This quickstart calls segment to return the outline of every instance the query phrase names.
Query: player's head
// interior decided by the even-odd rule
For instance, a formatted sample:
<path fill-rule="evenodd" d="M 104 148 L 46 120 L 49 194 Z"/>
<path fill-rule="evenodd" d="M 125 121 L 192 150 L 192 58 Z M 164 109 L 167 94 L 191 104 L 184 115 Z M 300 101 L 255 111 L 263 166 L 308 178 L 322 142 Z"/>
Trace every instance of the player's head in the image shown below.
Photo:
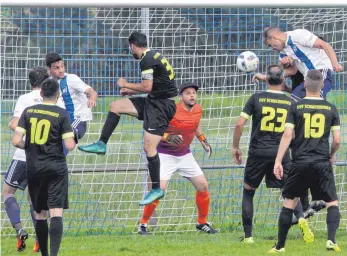
<path fill-rule="evenodd" d="M 59 85 L 57 81 L 55 79 L 51 78 L 46 78 L 41 84 L 41 95 L 44 101 L 46 100 L 51 101 L 57 101 L 59 97 Z"/>
<path fill-rule="evenodd" d="M 322 73 L 318 70 L 309 70 L 307 73 L 306 78 L 305 76 L 304 86 L 306 89 L 307 93 L 315 94 L 319 94 L 320 96 L 320 92 L 324 85 L 324 81 Z"/>
<path fill-rule="evenodd" d="M 263 32 L 263 36 L 264 44 L 266 44 L 266 45 L 274 50 L 278 51 L 282 51 L 283 50 L 285 46 L 286 38 L 285 34 L 282 32 L 281 32 L 280 28 L 276 27 L 266 27 Z"/>
<path fill-rule="evenodd" d="M 186 82 L 188 83 L 181 84 L 179 88 L 179 94 L 181 102 L 186 106 L 186 107 L 191 108 L 196 104 L 197 98 L 197 90 L 199 89 L 198 85 L 195 84 L 190 82 Z"/>
<path fill-rule="evenodd" d="M 131 53 L 135 59 L 140 59 L 142 55 L 147 48 L 147 38 L 145 34 L 138 32 L 134 32 L 129 36 L 128 40 L 129 44 L 129 49 Z"/>
<path fill-rule="evenodd" d="M 284 81 L 285 81 L 283 69 L 278 65 L 272 65 L 267 68 L 267 81 L 269 86 L 279 86 L 283 85 Z"/>
<path fill-rule="evenodd" d="M 48 68 L 51 76 L 55 79 L 60 79 L 64 78 L 65 70 L 65 68 L 63 60 L 61 56 L 57 53 L 48 53 L 45 58 L 46 65 Z"/>
<path fill-rule="evenodd" d="M 36 67 L 32 69 L 29 73 L 29 80 L 32 87 L 33 88 L 40 88 L 41 86 L 41 84 L 45 79 L 49 78 L 49 74 L 48 74 L 47 69 L 48 68 L 44 67 L 39 66 L 41 67 Z"/>

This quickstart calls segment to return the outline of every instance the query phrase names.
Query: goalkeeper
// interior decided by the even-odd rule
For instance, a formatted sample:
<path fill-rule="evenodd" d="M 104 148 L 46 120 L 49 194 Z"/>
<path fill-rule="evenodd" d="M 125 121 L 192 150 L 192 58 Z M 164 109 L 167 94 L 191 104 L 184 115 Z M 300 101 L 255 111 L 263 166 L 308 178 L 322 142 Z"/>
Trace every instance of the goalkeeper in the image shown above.
<path fill-rule="evenodd" d="M 196 104 L 198 85 L 191 83 L 184 83 L 179 88 L 180 102 L 176 104 L 176 112 L 167 129 L 162 138 L 162 142 L 158 145 L 158 151 L 161 164 L 160 167 L 160 183 L 161 189 L 165 190 L 167 186 L 168 182 L 176 171 L 181 175 L 186 178 L 192 183 L 196 190 L 196 202 L 198 210 L 198 222 L 196 226 L 197 230 L 212 234 L 218 232 L 207 223 L 207 217 L 209 209 L 209 204 L 210 198 L 208 190 L 208 183 L 201 169 L 195 160 L 190 150 L 190 145 L 195 136 L 199 139 L 203 147 L 210 157 L 211 153 L 211 148 L 205 137 L 199 124 L 202 114 L 202 109 L 200 105 Z M 148 235 L 148 223 L 160 200 L 155 200 L 154 202 L 145 206 L 141 220 L 138 229 L 139 234 L 144 235 Z"/>

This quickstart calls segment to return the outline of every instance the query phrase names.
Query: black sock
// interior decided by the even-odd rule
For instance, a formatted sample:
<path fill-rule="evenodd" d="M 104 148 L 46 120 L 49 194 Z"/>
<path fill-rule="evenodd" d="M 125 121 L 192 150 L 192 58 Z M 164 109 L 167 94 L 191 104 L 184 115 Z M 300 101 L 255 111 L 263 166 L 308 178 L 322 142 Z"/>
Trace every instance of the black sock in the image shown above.
<path fill-rule="evenodd" d="M 328 232 L 328 240 L 330 240 L 334 243 L 336 243 L 336 232 L 339 226 L 340 222 L 340 214 L 338 206 L 330 206 L 327 210 L 327 215 L 326 220 Z"/>
<path fill-rule="evenodd" d="M 36 234 L 40 247 L 41 255 L 44 256 L 48 256 L 48 227 L 47 220 L 36 220 L 36 224 L 35 228 Z"/>
<path fill-rule="evenodd" d="M 301 196 L 300 199 L 300 203 L 301 201 L 303 211 L 306 211 L 309 207 L 310 206 L 309 201 L 308 195 L 304 195 L 306 196 Z"/>
<path fill-rule="evenodd" d="M 63 232 L 63 224 L 62 217 L 53 217 L 51 218 L 50 229 L 50 254 L 51 256 L 55 256 L 58 255 L 59 250 L 62 238 Z"/>
<path fill-rule="evenodd" d="M 101 135 L 99 139 L 99 141 L 103 141 L 106 145 L 113 132 L 119 123 L 120 117 L 119 115 L 113 112 L 109 111 L 105 122 L 103 127 Z"/>
<path fill-rule="evenodd" d="M 156 189 L 160 188 L 160 159 L 158 153 L 155 156 L 151 157 L 147 157 L 148 163 L 148 167 L 150 176 L 152 183 L 152 189 Z"/>
<path fill-rule="evenodd" d="M 301 201 L 298 201 L 296 208 L 294 209 L 294 213 L 295 217 L 299 220 L 299 218 L 304 218 L 303 208 L 302 205 Z"/>
<path fill-rule="evenodd" d="M 280 249 L 285 247 L 285 244 L 289 229 L 290 229 L 292 222 L 293 214 L 293 210 L 285 207 L 283 207 L 280 213 L 278 225 L 279 230 L 278 231 L 278 241 L 276 247 L 276 249 Z"/>
<path fill-rule="evenodd" d="M 252 237 L 252 230 L 253 210 L 253 199 L 255 194 L 255 190 L 248 190 L 244 188 L 243 190 L 242 209 L 242 219 L 245 236 L 245 238 Z"/>

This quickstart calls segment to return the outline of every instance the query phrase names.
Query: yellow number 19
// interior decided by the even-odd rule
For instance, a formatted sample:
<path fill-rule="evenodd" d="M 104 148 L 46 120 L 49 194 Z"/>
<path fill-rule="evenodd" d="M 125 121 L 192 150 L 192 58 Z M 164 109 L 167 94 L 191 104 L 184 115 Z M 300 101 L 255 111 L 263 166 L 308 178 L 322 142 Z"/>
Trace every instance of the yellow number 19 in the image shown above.
<path fill-rule="evenodd" d="M 30 142 L 30 143 L 35 144 L 42 145 L 46 143 L 48 139 L 49 132 L 51 124 L 48 119 L 43 119 L 38 122 L 38 119 L 36 118 L 30 118 L 31 127 Z"/>
<path fill-rule="evenodd" d="M 320 138 L 323 136 L 325 128 L 325 117 L 323 114 L 319 114 L 319 113 L 311 115 L 310 113 L 304 113 L 303 118 L 304 116 L 305 121 L 304 128 L 304 137 L 307 138 Z"/>

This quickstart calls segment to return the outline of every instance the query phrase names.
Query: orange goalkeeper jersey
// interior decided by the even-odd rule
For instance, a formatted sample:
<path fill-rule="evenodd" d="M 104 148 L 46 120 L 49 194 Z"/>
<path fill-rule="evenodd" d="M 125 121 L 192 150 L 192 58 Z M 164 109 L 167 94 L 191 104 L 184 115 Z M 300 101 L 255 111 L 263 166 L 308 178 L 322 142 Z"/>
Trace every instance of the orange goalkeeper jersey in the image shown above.
<path fill-rule="evenodd" d="M 173 145 L 163 141 L 159 144 L 158 148 L 158 152 L 161 153 L 168 154 L 176 156 L 182 156 L 190 152 L 190 145 L 195 136 L 198 127 L 201 119 L 202 113 L 202 109 L 201 105 L 197 104 L 193 107 L 191 111 L 187 111 L 182 107 L 182 103 L 176 103 L 176 112 L 172 120 L 170 121 L 169 126 L 165 133 L 176 135 L 181 135 L 183 139 L 183 143 L 178 146 Z"/>

